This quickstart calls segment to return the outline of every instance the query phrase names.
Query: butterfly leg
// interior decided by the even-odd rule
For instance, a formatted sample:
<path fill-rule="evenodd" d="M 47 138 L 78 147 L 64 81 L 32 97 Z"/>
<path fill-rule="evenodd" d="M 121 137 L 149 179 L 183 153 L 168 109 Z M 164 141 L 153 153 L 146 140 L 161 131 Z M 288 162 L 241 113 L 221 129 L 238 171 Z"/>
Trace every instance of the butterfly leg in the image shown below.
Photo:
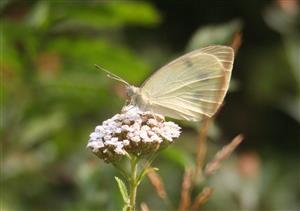
<path fill-rule="evenodd" d="M 132 101 L 133 100 L 126 100 L 122 108 L 122 111 L 125 112 L 126 110 L 126 112 L 134 108 L 135 106 Z"/>
<path fill-rule="evenodd" d="M 130 104 L 130 100 L 126 99 L 128 100 L 125 100 L 125 102 L 123 106 L 124 107 L 129 105 Z"/>
<path fill-rule="evenodd" d="M 152 109 L 150 111 L 152 116 L 153 116 L 156 121 L 158 121 L 158 120 Z"/>
<path fill-rule="evenodd" d="M 153 110 L 152 108 L 152 104 L 153 103 L 149 102 L 150 108 L 149 106 L 150 109 L 149 110 L 151 114 L 157 122 L 161 121 L 157 118 L 157 116 Z"/>

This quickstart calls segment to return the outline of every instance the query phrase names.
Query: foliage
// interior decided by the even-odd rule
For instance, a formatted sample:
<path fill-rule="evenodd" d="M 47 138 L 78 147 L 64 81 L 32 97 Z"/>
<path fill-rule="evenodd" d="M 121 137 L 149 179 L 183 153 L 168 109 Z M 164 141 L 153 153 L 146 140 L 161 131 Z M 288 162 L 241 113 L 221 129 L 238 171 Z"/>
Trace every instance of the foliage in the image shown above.
<path fill-rule="evenodd" d="M 26 1 L 2 0 L 0 6 L 1 116 L 0 141 L 1 147 L 1 210 L 121 210 L 123 202 L 114 178 L 115 169 L 101 162 L 85 148 L 89 134 L 93 127 L 119 111 L 124 103 L 124 88 L 94 68 L 94 64 L 100 65 L 134 84 L 138 85 L 158 67 L 185 51 L 209 44 L 231 44 L 237 32 L 242 33 L 242 45 L 237 54 L 233 74 L 235 87 L 226 98 L 226 102 L 208 133 L 208 159 L 212 158 L 216 151 L 231 137 L 240 132 L 246 136 L 240 151 L 221 167 L 220 172 L 198 185 L 192 195 L 196 195 L 206 185 L 213 187 L 214 192 L 209 201 L 203 206 L 203 210 L 231 209 L 268 210 L 299 210 L 299 184 L 297 184 L 299 139 L 300 104 L 299 73 L 299 5 L 292 0 L 285 4 L 279 2 L 208 1 L 198 4 L 193 1 L 48 1 L 44 0 Z M 171 202 L 177 207 L 180 196 L 180 185 L 185 169 L 194 164 L 198 125 L 181 122 L 184 127 L 182 137 L 171 147 L 163 152 L 155 164 L 158 168 Z M 164 205 L 147 180 L 142 183 L 138 204 L 145 201 L 151 210 L 166 209 Z"/>

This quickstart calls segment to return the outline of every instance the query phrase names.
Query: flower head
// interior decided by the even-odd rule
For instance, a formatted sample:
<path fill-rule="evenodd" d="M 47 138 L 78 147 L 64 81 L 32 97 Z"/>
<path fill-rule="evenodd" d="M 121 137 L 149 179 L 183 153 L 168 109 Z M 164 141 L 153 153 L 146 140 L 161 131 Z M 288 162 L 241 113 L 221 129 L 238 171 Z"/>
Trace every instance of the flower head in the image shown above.
<path fill-rule="evenodd" d="M 130 105 L 123 108 L 120 114 L 116 114 L 111 118 L 105 121 L 94 129 L 96 130 L 90 134 L 90 138 L 86 147 L 91 149 L 93 153 L 106 162 L 113 162 L 119 159 L 126 154 L 134 154 L 139 156 L 149 154 L 155 152 L 163 146 L 166 146 L 173 142 L 173 138 L 178 138 L 180 134 L 180 127 L 176 124 L 170 121 L 166 122 L 163 116 L 147 111 L 147 112 L 142 111 L 138 108 Z"/>

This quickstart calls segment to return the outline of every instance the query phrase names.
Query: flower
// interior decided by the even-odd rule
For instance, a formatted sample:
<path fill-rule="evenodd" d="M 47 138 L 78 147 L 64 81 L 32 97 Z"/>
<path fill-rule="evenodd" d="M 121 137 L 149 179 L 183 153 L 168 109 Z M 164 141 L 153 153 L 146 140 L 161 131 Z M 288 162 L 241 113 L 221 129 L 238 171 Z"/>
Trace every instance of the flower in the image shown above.
<path fill-rule="evenodd" d="M 174 138 L 178 138 L 181 132 L 181 128 L 173 122 L 169 121 L 165 121 L 163 116 L 147 111 L 146 112 L 142 111 L 137 107 L 130 105 L 124 107 L 120 113 L 105 121 L 94 129 L 96 130 L 90 134 L 90 138 L 87 145 L 87 148 L 91 149 L 93 153 L 106 162 L 113 162 L 121 158 L 128 153 L 129 154 L 133 154 L 140 156 L 150 154 L 155 152 L 163 146 L 167 146 L 168 144 L 172 143 Z"/>

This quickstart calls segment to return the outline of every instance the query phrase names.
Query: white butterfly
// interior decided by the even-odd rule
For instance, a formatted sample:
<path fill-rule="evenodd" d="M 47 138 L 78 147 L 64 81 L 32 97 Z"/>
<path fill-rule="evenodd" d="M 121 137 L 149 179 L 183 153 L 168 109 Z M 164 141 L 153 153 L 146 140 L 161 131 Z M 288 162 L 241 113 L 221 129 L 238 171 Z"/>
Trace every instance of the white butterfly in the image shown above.
<path fill-rule="evenodd" d="M 234 52 L 231 47 L 215 45 L 216 46 L 210 46 L 193 51 L 180 57 L 159 69 L 148 79 L 144 82 L 140 88 L 131 85 L 119 77 L 105 70 L 109 77 L 119 80 L 126 84 L 127 88 L 127 94 L 130 98 L 130 104 L 138 107 L 144 111 L 149 111 L 176 119 L 191 121 L 199 121 L 205 116 L 210 117 L 214 115 L 222 103 L 229 86 L 234 57 Z"/>

